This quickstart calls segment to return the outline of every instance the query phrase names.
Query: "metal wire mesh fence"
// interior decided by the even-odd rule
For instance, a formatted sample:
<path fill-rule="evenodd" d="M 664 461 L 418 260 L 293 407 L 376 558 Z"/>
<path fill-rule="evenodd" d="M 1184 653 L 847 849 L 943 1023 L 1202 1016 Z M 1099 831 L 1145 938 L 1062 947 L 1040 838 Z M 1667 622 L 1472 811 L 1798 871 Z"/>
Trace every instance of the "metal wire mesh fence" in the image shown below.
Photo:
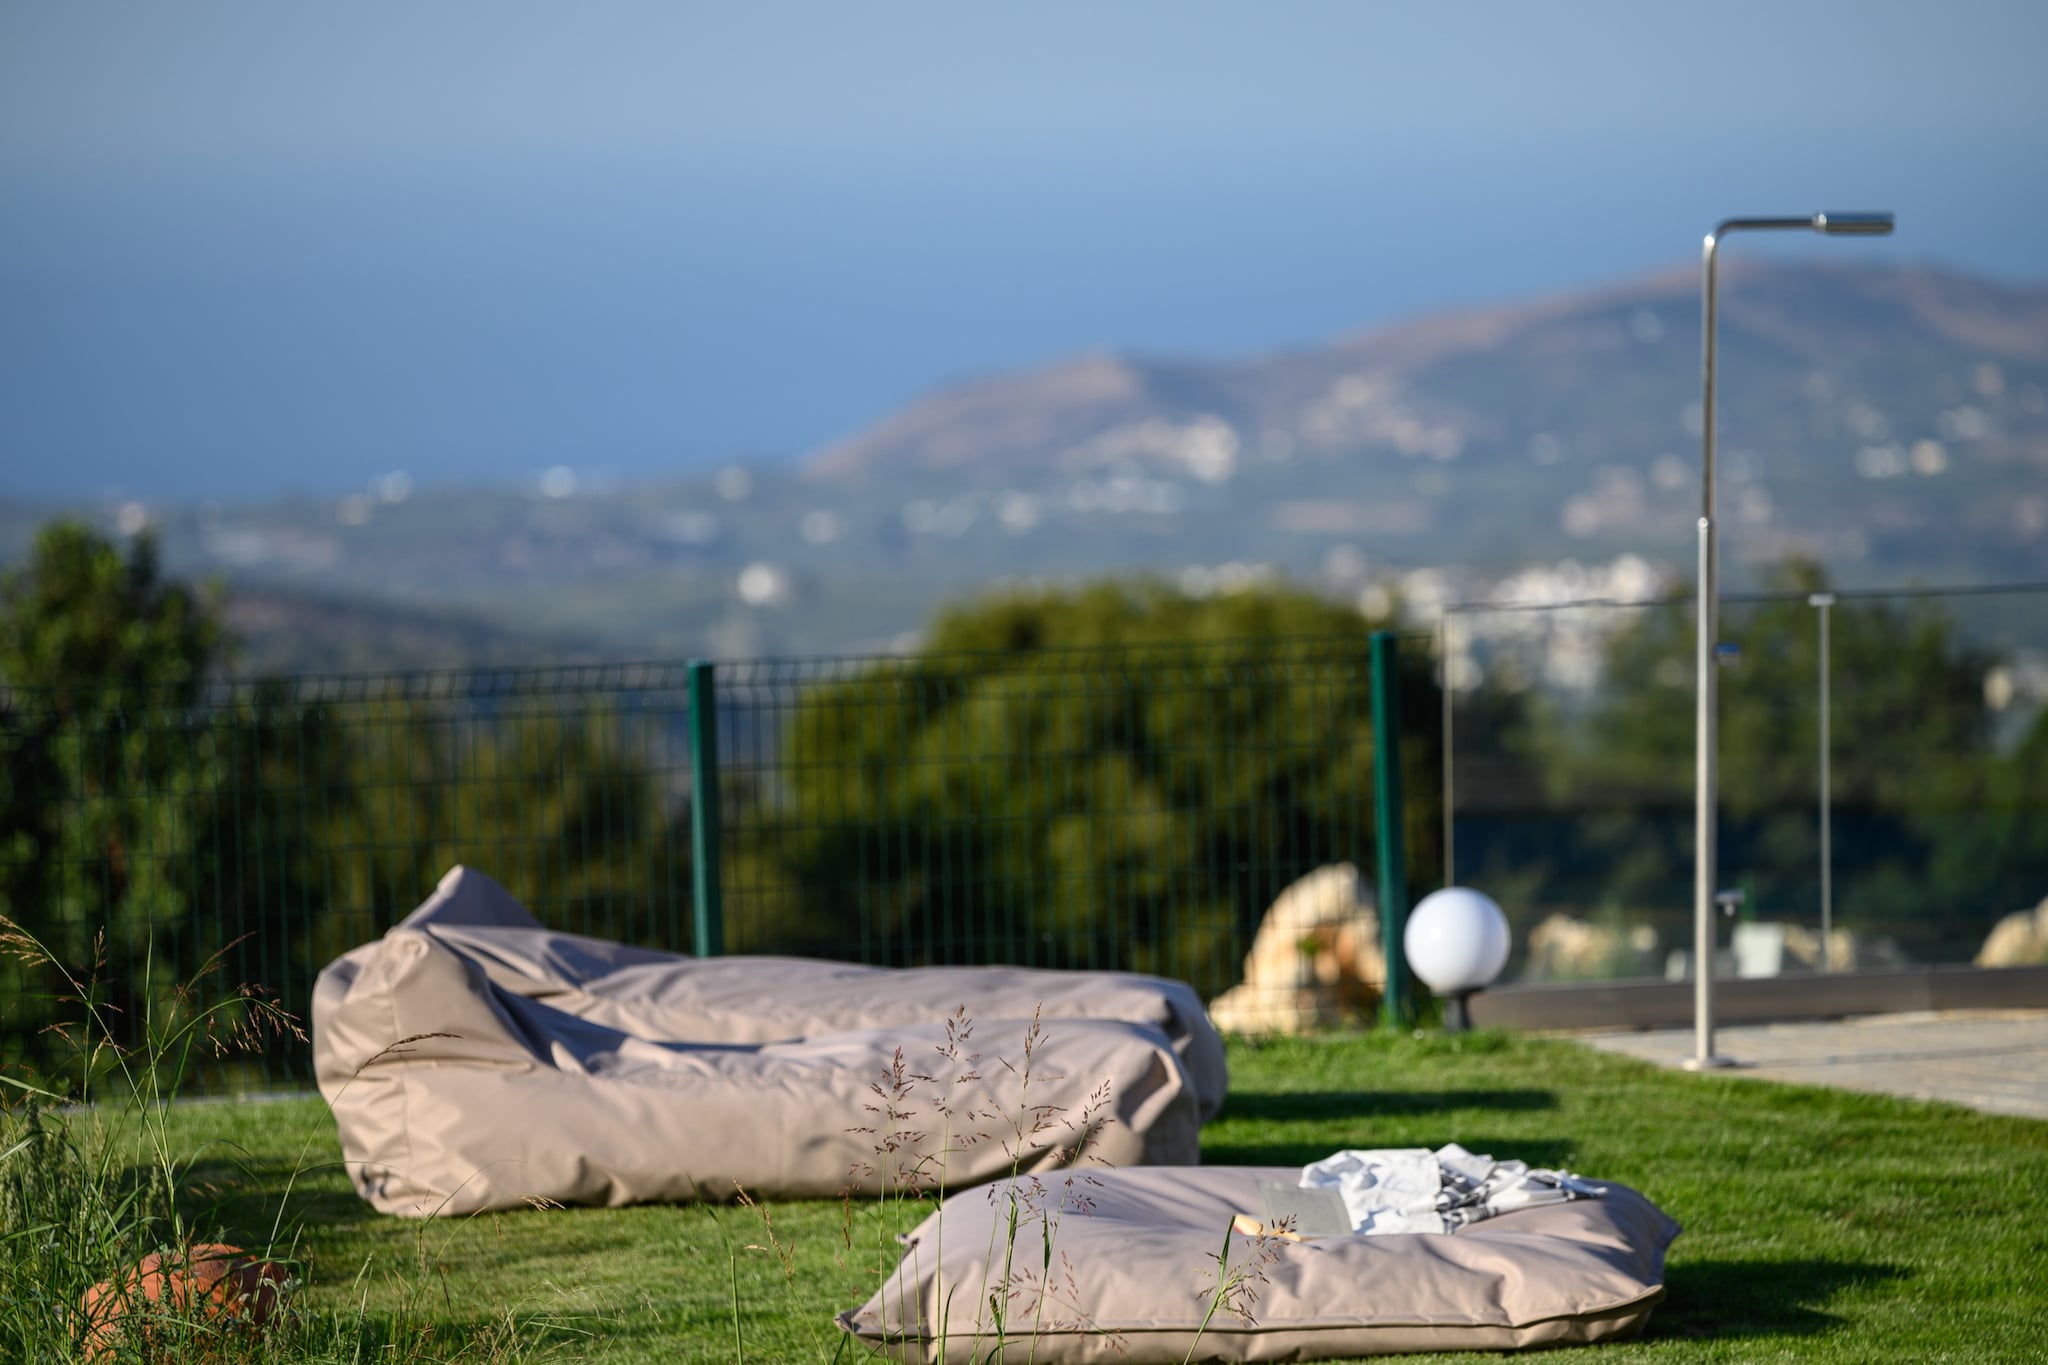
<path fill-rule="evenodd" d="M 0 911 L 36 935 L 66 975 L 11 959 L 0 965 L 0 1055 L 49 1061 L 82 989 L 128 1031 L 210 961 L 209 988 L 262 983 L 303 1016 L 317 969 L 399 920 L 458 861 L 494 875 L 551 926 L 678 951 L 771 952 L 889 964 L 988 962 L 1141 970 L 1185 978 L 1210 998 L 1237 981 L 1256 928 L 1285 887 L 1331 865 L 1375 869 L 1371 639 L 1357 636 L 966 655 L 591 667 L 240 681 L 166 699 L 0 695 Z M 1728 600 L 1721 635 L 1738 649 L 1722 672 L 1722 867 L 1746 904 L 1722 936 L 1725 973 L 1969 960 L 1998 918 L 2048 893 L 2048 591 L 1837 593 L 1828 605 L 1796 590 Z M 1686 602 L 1452 611 L 1442 631 L 1448 707 L 1422 648 L 1402 655 L 1405 849 L 1416 890 L 1451 879 L 1491 891 L 1517 926 L 1512 977 L 1684 975 L 1692 904 L 1692 611 Z M 306 1046 L 278 1039 L 254 1059 L 206 1063 L 204 1085 L 242 1087 L 304 1081 Z M 699 774 L 715 777 L 716 802 L 695 800 Z"/>
<path fill-rule="evenodd" d="M 0 714 L 7 754 L 0 909 L 39 940 L 54 963 L 8 962 L 3 1042 L 10 1061 L 47 1061 L 67 1048 L 50 1026 L 77 1028 L 79 986 L 88 988 L 120 1042 L 140 1043 L 146 1019 L 171 1009 L 184 985 L 205 1000 L 248 983 L 265 987 L 303 1018 L 313 977 L 331 958 L 381 933 L 419 901 L 450 864 L 487 867 L 548 922 L 583 933 L 671 944 L 688 931 L 687 757 L 680 720 L 685 669 L 676 666 L 423 674 L 222 684 L 185 699 L 127 696 L 106 704 L 15 693 Z M 205 1084 L 235 1087 L 305 1079 L 307 1050 L 289 1037 L 229 1066 L 200 1053 Z"/>
<path fill-rule="evenodd" d="M 1370 659 L 1364 634 L 1352 639 L 868 659 L 763 662 L 719 667 L 724 820 L 723 880 L 729 947 L 789 950 L 891 964 L 990 961 L 1139 970 L 1184 978 L 1210 995 L 1235 982 L 1250 932 L 1281 889 L 1317 866 L 1348 861 L 1371 870 L 1374 846 Z M 1421 657 L 1413 670 L 1416 780 L 1428 793 L 1434 695 Z"/>
<path fill-rule="evenodd" d="M 1371 641 L 1357 637 L 969 655 L 464 672 L 221 684 L 192 697 L 90 705 L 17 692 L 0 709 L 7 758 L 0 910 L 38 936 L 61 967 L 131 1029 L 211 960 L 202 994 L 259 982 L 303 1017 L 320 967 L 392 926 L 457 862 L 490 872 L 552 927 L 666 949 L 817 955 L 884 964 L 999 962 L 1151 971 L 1192 980 L 1206 997 L 1234 983 L 1258 919 L 1288 883 L 1326 864 L 1375 865 Z M 1409 862 L 1435 867 L 1436 696 L 1428 659 L 1412 649 L 1404 667 Z M 7 1061 L 46 1061 L 63 1047 L 46 1029 L 76 1016 L 63 975 L 11 960 L 0 983 Z M 278 1038 L 253 1059 L 205 1063 L 196 1082 L 216 1089 L 299 1083 L 309 1074 L 304 1043 Z M 695 800 L 698 778 L 714 780 L 717 802 Z"/>
<path fill-rule="evenodd" d="M 1739 975 L 1972 960 L 1997 920 L 2048 895 L 2048 591 L 2026 588 L 1890 593 L 1796 591 L 1725 598 L 1722 616 L 1720 862 L 1723 886 L 1744 893 L 1740 909 L 1722 925 L 1720 971 Z M 1688 974 L 1692 908 L 1694 625 L 1690 602 L 1458 609 L 1444 622 L 1449 690 L 1446 834 L 1457 879 L 1489 889 L 1510 911 L 1519 950 L 1509 972 L 1530 979 Z"/>
<path fill-rule="evenodd" d="M 0 910 L 36 935 L 65 974 L 12 959 L 0 964 L 0 1058 L 44 1062 L 64 1047 L 47 1029 L 78 1014 L 66 973 L 129 1031 L 211 960 L 201 992 L 260 982 L 303 1017 L 320 967 L 391 926 L 456 862 L 487 870 L 553 927 L 667 949 L 816 955 L 883 964 L 1000 962 L 1161 972 L 1214 997 L 1237 981 L 1261 920 L 1285 888 L 1321 868 L 1377 869 L 1370 639 L 1356 636 L 1002 653 L 511 670 L 222 683 L 179 697 L 0 695 Z M 1805 591 L 1731 598 L 1724 609 L 1721 861 L 1746 903 L 1722 936 L 1725 973 L 1969 960 L 1996 919 L 2048 890 L 2048 591 L 1837 595 L 1823 607 Z M 1689 973 L 1693 625 L 1688 602 L 1458 609 L 1444 620 L 1441 694 L 1427 650 L 1407 648 L 1400 677 L 1407 861 L 1417 881 L 1477 884 L 1509 909 L 1518 947 L 1510 973 L 1532 979 Z M 242 1063 L 206 1062 L 205 1085 L 230 1087 L 303 1082 L 307 1050 L 288 1038 Z M 695 800 L 700 775 L 714 778 L 717 802 Z"/>

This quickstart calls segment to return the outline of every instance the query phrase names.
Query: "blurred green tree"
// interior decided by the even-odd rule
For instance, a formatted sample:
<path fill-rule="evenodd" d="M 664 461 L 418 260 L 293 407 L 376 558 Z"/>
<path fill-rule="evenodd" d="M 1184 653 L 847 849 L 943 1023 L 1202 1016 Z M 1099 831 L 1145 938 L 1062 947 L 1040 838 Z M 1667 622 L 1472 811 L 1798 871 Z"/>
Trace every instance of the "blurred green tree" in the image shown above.
<path fill-rule="evenodd" d="M 133 538 L 126 554 L 80 521 L 53 521 L 38 534 L 29 562 L 0 578 L 0 675 L 18 703 L 23 694 L 42 693 L 50 709 L 62 715 L 93 715 L 148 701 L 171 705 L 188 704 L 227 643 L 219 619 L 218 596 L 162 579 L 154 538 L 147 530 Z"/>
<path fill-rule="evenodd" d="M 628 723 L 604 698 L 571 694 L 518 702 L 346 696 L 280 679 L 224 685 L 217 674 L 228 648 L 215 595 L 164 579 L 146 534 L 123 550 L 75 521 L 45 527 L 28 562 L 0 584 L 0 911 L 45 944 L 71 978 L 91 983 L 126 1042 L 148 1009 L 218 953 L 223 955 L 207 991 L 261 984 L 303 1017 L 317 969 L 418 903 L 449 865 L 464 861 L 495 873 L 550 922 L 603 936 L 679 945 L 678 890 L 688 887 L 687 838 L 651 757 L 661 746 L 652 721 Z M 0 968 L 0 1059 L 48 1064 L 66 1051 L 47 1026 L 76 1015 L 60 974 L 11 961 Z"/>
<path fill-rule="evenodd" d="M 1914 956 L 1952 956 L 1979 937 L 1999 906 L 1991 867 L 1945 854 L 1981 797 L 2006 766 L 1994 750 L 1982 682 L 1994 659 L 1962 639 L 1939 607 L 1844 598 L 1831 608 L 1832 779 L 1837 923 L 1897 937 Z M 1690 902 L 1693 804 L 1693 624 L 1687 609 L 1648 608 L 1610 638 L 1595 702 L 1574 715 L 1554 706 L 1541 710 L 1536 741 L 1549 776 L 1549 805 L 1574 817 L 1553 825 L 1542 899 L 1585 914 L 1589 897 L 1640 911 L 1662 906 L 1674 920 Z M 1806 594 L 1826 590 L 1826 578 L 1813 564 L 1795 561 L 1778 568 L 1768 585 L 1787 599 L 1723 606 L 1722 636 L 1740 645 L 1739 659 L 1721 672 L 1720 746 L 1721 862 L 1724 883 L 1750 892 L 1748 914 L 1811 921 L 1818 914 L 1818 629 Z"/>
<path fill-rule="evenodd" d="M 151 717 L 184 713 L 225 644 L 215 598 L 161 577 L 154 542 L 147 532 L 134 538 L 125 552 L 78 521 L 62 520 L 43 528 L 27 563 L 0 579 L 0 815 L 0 910 L 33 935 L 80 981 L 98 979 L 106 1001 L 131 1028 L 140 1009 L 132 973 L 100 971 L 100 954 L 128 964 L 146 949 L 151 923 L 182 924 L 189 900 L 166 855 L 189 831 L 184 800 L 196 784 L 194 758 L 173 727 L 152 723 Z M 16 1054 L 30 1049 L 36 1030 L 58 1017 L 58 982 L 18 966 L 8 986 L 18 998 L 4 1046 Z"/>
<path fill-rule="evenodd" d="M 1234 982 L 1247 934 L 1286 884 L 1324 863 L 1356 861 L 1369 881 L 1375 868 L 1369 635 L 1384 624 L 1305 592 L 1270 587 L 1198 600 L 1151 582 L 1000 595 L 942 613 L 917 659 L 812 689 L 794 709 L 784 735 L 788 784 L 774 834 L 805 946 L 894 962 L 996 960 L 1126 968 L 1187 977 L 1211 992 Z M 1410 867 L 1426 878 L 1439 866 L 1436 685 L 1426 651 L 1410 647 L 1401 676 Z"/>

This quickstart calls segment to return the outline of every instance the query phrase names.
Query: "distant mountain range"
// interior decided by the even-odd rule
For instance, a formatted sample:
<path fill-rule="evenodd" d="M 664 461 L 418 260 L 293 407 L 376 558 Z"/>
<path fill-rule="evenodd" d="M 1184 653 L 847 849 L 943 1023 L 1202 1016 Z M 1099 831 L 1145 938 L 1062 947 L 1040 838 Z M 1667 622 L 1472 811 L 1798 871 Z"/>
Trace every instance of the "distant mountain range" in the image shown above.
<path fill-rule="evenodd" d="M 1101 354 L 945 388 L 787 468 L 730 469 L 709 480 L 593 489 L 560 471 L 538 488 L 409 488 L 388 480 L 350 499 L 234 505 L 85 507 L 109 525 L 157 525 L 174 571 L 225 576 L 250 650 L 268 666 L 372 666 L 469 658 L 721 655 L 887 648 L 903 642 L 936 605 L 992 582 L 1152 571 L 1200 592 L 1274 573 L 1347 595 L 1428 567 L 1459 596 L 1527 566 L 1635 555 L 1689 579 L 1699 482 L 1699 323 L 1697 274 L 1687 270 L 1534 303 L 1434 316 L 1311 348 L 1226 363 Z M 1736 577 L 1792 553 L 1816 558 L 1848 585 L 2048 579 L 2048 287 L 2006 284 L 1935 269 L 1743 263 L 1723 276 L 1721 422 L 1723 544 Z M 0 505 L 0 556 L 15 558 L 48 506 Z"/>
<path fill-rule="evenodd" d="M 1690 270 L 1536 303 L 1430 317 L 1312 349 L 1231 363 L 1186 363 L 1105 354 L 949 388 L 811 456 L 806 469 L 823 481 L 941 476 L 1034 483 L 1120 471 L 1269 491 L 1263 519 L 1284 532 L 1363 538 L 1368 556 L 1412 563 L 1430 559 L 1497 567 L 1509 559 L 1622 547 L 1682 561 L 1699 496 L 1699 279 Z M 1720 444 L 1729 481 L 1723 512 L 1741 558 L 1807 552 L 1856 577 L 1932 573 L 1973 578 L 2042 571 L 2048 464 L 2048 288 L 2009 285 L 1937 270 L 1743 264 L 1722 280 Z"/>
<path fill-rule="evenodd" d="M 822 478 L 885 472 L 973 472 L 1001 478 L 1055 466 L 1075 474 L 1129 460 L 1220 477 L 1235 460 L 1310 458 L 1429 460 L 1450 470 L 1533 457 L 1537 465 L 1644 459 L 1672 446 L 1694 453 L 1699 392 L 1699 282 L 1691 270 L 1536 303 L 1437 315 L 1310 349 L 1231 363 L 1191 363 L 1104 354 L 949 388 L 811 456 L 807 467 Z M 2048 363 L 2048 287 L 2016 287 L 1940 270 L 1738 264 L 1723 274 L 1721 330 L 1729 440 L 1825 459 L 1871 441 L 1941 436 L 1939 413 L 1969 403 L 1996 409 L 2008 420 L 1995 431 L 1967 433 L 1997 459 L 2043 432 L 2038 390 Z"/>

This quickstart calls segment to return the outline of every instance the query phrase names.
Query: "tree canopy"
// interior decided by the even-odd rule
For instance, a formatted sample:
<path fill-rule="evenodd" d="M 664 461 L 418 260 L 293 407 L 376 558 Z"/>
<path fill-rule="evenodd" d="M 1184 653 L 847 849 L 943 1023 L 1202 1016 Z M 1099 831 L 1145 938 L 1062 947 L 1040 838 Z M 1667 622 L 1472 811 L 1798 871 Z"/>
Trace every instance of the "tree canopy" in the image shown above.
<path fill-rule="evenodd" d="M 345 701 L 285 680 L 227 683 L 217 675 L 227 647 L 214 596 L 162 578 L 146 535 L 122 550 L 75 521 L 46 527 L 30 559 L 0 590 L 0 912 L 45 945 L 55 964 L 0 963 L 0 1059 L 64 1061 L 63 1039 L 47 1030 L 78 1008 L 63 974 L 89 987 L 122 1029 L 139 1030 L 149 1011 L 167 1008 L 200 965 L 223 953 L 207 992 L 260 984 L 303 1015 L 313 973 L 417 904 L 452 863 L 484 865 L 547 918 L 609 937 L 674 941 L 674 888 L 689 885 L 679 811 L 661 786 L 661 734 L 620 714 L 610 698 L 573 695 L 478 702 L 409 694 L 401 681 Z"/>
<path fill-rule="evenodd" d="M 998 595 L 942 614 L 920 656 L 810 690 L 785 724 L 785 836 L 775 847 L 814 944 L 896 962 L 964 960 L 980 955 L 1069 966 L 1115 966 L 1180 975 L 1216 991 L 1236 980 L 1243 942 L 1280 889 L 1323 863 L 1356 862 L 1369 879 L 1375 862 L 1369 636 L 1387 624 L 1305 592 L 1274 587 L 1197 600 L 1152 582 Z M 1436 707 L 1429 659 L 1412 649 L 1403 672 L 1411 863 L 1427 871 L 1436 859 Z"/>
<path fill-rule="evenodd" d="M 1983 692 L 1994 655 L 1964 637 L 1949 614 L 1928 600 L 1884 601 L 1841 595 L 1830 609 L 1830 737 L 1835 921 L 1863 932 L 1894 937 L 1915 958 L 1967 957 L 1997 917 L 2048 892 L 2048 808 L 2030 752 L 2044 731 L 2012 753 L 1999 752 Z M 1688 605 L 1639 608 L 1604 641 L 1599 682 L 1589 703 L 1566 705 L 1553 696 L 1534 696 L 1529 724 L 1507 742 L 1526 769 L 1544 775 L 1512 802 L 1475 799 L 1472 819 L 1459 822 L 1460 869 L 1512 885 L 1517 899 L 1585 916 L 1607 909 L 1640 922 L 1663 923 L 1676 943 L 1690 914 L 1693 846 L 1694 625 Z M 1809 595 L 1827 589 L 1826 577 L 1811 564 L 1791 562 L 1777 570 L 1770 600 L 1726 605 L 1720 634 L 1740 651 L 1720 675 L 1719 754 L 1720 866 L 1724 885 L 1746 889 L 1751 917 L 1814 922 L 1819 907 L 1819 632 Z M 1459 753 L 1482 765 L 1489 747 L 1461 737 Z"/>
<path fill-rule="evenodd" d="M 127 700 L 181 704 L 191 699 L 204 676 L 218 662 L 226 644 L 216 596 L 161 577 L 154 538 L 146 531 L 131 540 L 126 554 L 79 521 L 59 519 L 40 531 L 29 562 L 0 578 L 0 678 L 14 693 L 48 693 L 50 704 L 67 713 L 98 712 Z"/>

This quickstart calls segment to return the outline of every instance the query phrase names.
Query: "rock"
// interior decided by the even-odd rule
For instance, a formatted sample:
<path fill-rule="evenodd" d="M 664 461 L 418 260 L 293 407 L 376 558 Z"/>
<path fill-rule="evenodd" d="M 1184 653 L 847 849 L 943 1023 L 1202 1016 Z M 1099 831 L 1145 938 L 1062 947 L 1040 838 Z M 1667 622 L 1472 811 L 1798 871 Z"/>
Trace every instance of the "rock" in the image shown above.
<path fill-rule="evenodd" d="M 1868 967 L 1877 964 L 1877 958 L 1883 956 L 1875 942 L 1866 944 L 1850 929 L 1835 927 L 1828 934 L 1828 966 L 1835 971 L 1855 970 L 1859 964 Z M 1823 967 L 1822 940 L 1818 931 L 1802 925 L 1789 923 L 1784 926 L 1784 955 L 1790 963 L 1802 969 L 1818 971 Z"/>
<path fill-rule="evenodd" d="M 1354 1021 L 1376 1009 L 1384 987 L 1385 967 L 1377 913 L 1352 863 L 1320 867 L 1284 889 L 1264 917 L 1245 962 L 1243 982 L 1215 999 L 1208 1010 L 1218 1030 L 1242 1033 L 1298 1033 Z"/>
<path fill-rule="evenodd" d="M 1791 972 L 1817 972 L 1824 969 L 1821 934 L 1805 926 L 1788 922 L 1748 922 L 1736 924 L 1731 932 L 1739 977 L 1769 977 Z M 1888 938 L 1864 939 L 1849 929 L 1833 928 L 1828 935 L 1827 970 L 1842 971 L 1906 965 L 1894 941 Z"/>
<path fill-rule="evenodd" d="M 1822 972 L 1821 934 L 1805 925 L 1788 922 L 1742 922 L 1727 932 L 1733 944 L 1716 952 L 1717 976 L 1768 976 Z M 1827 937 L 1831 952 L 1827 970 L 1838 972 L 1903 969 L 1913 963 L 1893 937 L 1867 936 L 1846 928 L 1835 927 Z M 1671 981 L 1689 979 L 1691 968 L 1690 950 L 1676 948 L 1668 955 L 1664 976 Z M 1767 937 L 1772 946 L 1767 965 L 1759 962 L 1758 944 Z"/>
<path fill-rule="evenodd" d="M 1659 970 L 1661 941 L 1654 927 L 1640 923 L 1625 929 L 1614 923 L 1586 921 L 1555 912 L 1531 929 L 1526 939 L 1526 961 L 1521 978 L 1530 981 L 1566 981 L 1656 975 Z"/>
<path fill-rule="evenodd" d="M 124 1339 L 139 1336 L 145 1355 L 155 1355 L 151 1320 L 172 1315 L 240 1325 L 260 1333 L 280 1311 L 289 1285 L 289 1274 L 281 1265 L 245 1255 L 240 1248 L 221 1243 L 194 1244 L 187 1253 L 150 1253 L 118 1285 L 104 1280 L 87 1289 L 82 1305 L 86 1325 L 85 1352 L 88 1361 L 113 1359 Z M 179 1342 L 166 1348 L 175 1351 L 198 1343 Z M 203 1349 L 194 1359 L 208 1358 Z"/>
<path fill-rule="evenodd" d="M 1975 965 L 1987 967 L 2010 966 L 2048 963 L 2048 898 L 2030 911 L 2019 911 L 2002 918 L 1987 937 L 1975 959 Z"/>

